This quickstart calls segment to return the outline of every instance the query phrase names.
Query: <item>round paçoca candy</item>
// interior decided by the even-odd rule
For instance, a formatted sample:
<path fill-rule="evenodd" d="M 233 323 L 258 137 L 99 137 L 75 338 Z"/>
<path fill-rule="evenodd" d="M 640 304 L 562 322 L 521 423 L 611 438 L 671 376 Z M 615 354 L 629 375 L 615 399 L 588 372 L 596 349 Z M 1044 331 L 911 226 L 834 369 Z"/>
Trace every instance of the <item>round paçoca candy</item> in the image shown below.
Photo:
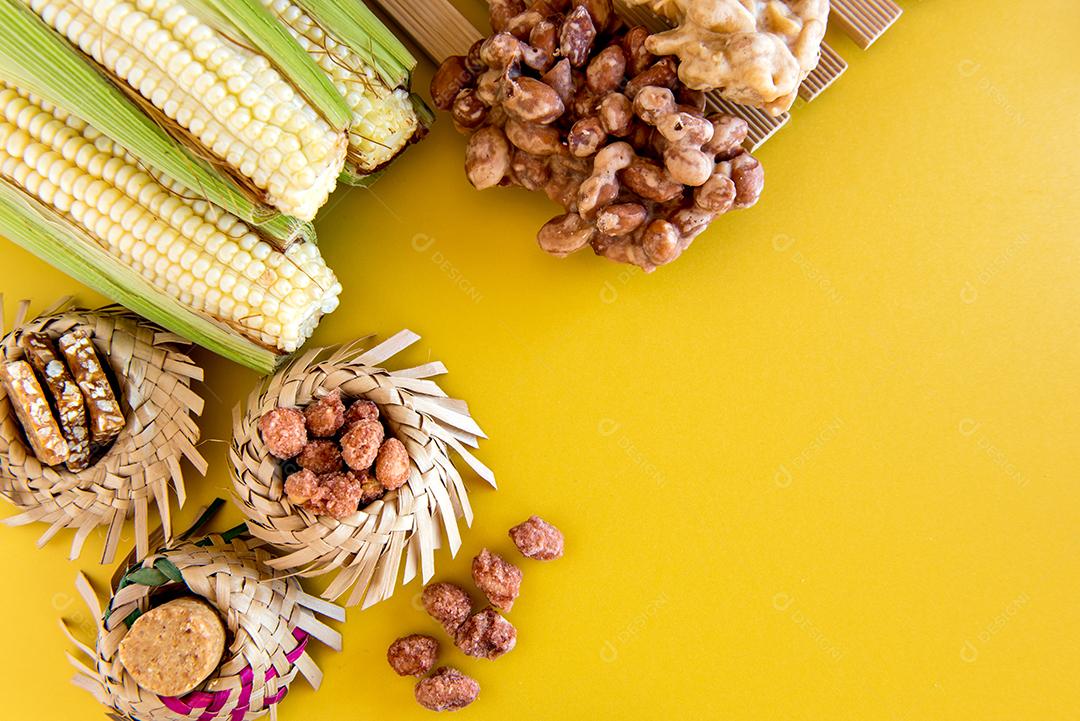
<path fill-rule="evenodd" d="M 118 653 L 121 664 L 140 687 L 162 696 L 179 696 L 193 690 L 217 668 L 224 650 L 225 632 L 220 616 L 205 602 L 185 596 L 154 608 L 139 616 L 120 643 Z"/>

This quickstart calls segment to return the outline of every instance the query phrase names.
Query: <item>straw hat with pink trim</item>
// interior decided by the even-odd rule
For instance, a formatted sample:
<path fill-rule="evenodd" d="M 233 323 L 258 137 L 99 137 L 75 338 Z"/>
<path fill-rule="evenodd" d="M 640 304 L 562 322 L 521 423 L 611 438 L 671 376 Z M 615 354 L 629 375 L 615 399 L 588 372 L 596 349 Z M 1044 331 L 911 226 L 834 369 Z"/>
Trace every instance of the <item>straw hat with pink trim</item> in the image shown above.
<path fill-rule="evenodd" d="M 342 643 L 339 633 L 322 622 L 318 616 L 344 621 L 343 608 L 305 593 L 296 579 L 269 568 L 265 562 L 272 556 L 262 541 L 249 537 L 244 526 L 222 535 L 211 535 L 198 542 L 187 542 L 159 551 L 125 570 L 104 609 L 84 576 L 79 575 L 76 586 L 91 609 L 97 631 L 95 647 L 81 643 L 69 629 L 68 636 L 89 660 L 89 664 L 69 655 L 78 672 L 73 681 L 112 709 L 111 718 L 145 721 L 175 721 L 201 719 L 248 721 L 275 711 L 299 673 L 316 689 L 322 674 L 308 653 L 313 638 L 339 651 Z M 194 690 L 177 697 L 159 696 L 138 686 L 117 657 L 121 640 L 142 613 L 179 595 L 200 597 L 219 612 L 226 625 L 226 649 L 218 668 Z"/>

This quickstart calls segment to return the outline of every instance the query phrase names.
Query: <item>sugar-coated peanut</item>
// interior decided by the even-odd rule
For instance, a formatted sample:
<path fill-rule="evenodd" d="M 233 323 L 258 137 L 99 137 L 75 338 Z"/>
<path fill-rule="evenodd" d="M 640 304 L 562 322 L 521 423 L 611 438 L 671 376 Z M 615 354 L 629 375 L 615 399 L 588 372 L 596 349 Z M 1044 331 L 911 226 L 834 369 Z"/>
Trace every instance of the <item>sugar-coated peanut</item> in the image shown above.
<path fill-rule="evenodd" d="M 332 440 L 322 439 L 316 439 L 308 442 L 296 459 L 301 468 L 307 469 L 317 474 L 324 474 L 340 470 L 342 466 L 342 454 L 337 443 Z"/>
<path fill-rule="evenodd" d="M 303 413 L 299 410 L 288 408 L 275 408 L 261 416 L 258 425 L 261 437 L 269 453 L 273 456 L 283 460 L 291 458 L 300 453 L 307 444 L 308 436 Z"/>
<path fill-rule="evenodd" d="M 505 612 L 511 610 L 515 601 L 519 594 L 523 575 L 520 569 L 508 562 L 499 555 L 485 548 L 472 561 L 471 572 L 474 583 L 494 607 Z"/>
<path fill-rule="evenodd" d="M 498 185 L 506 175 L 510 166 L 510 146 L 503 131 L 497 127 L 485 126 L 471 136 L 466 151 L 465 167 L 468 179 L 476 188 L 481 190 Z"/>
<path fill-rule="evenodd" d="M 381 423 L 373 420 L 366 420 L 355 423 L 340 439 L 341 457 L 349 468 L 358 471 L 369 469 L 375 461 L 385 436 L 385 432 Z"/>
<path fill-rule="evenodd" d="M 432 711 L 452 711 L 462 709 L 475 701 L 481 691 L 477 681 L 455 669 L 443 667 L 436 670 L 433 675 L 418 682 L 414 690 L 415 699 L 423 707 Z"/>
<path fill-rule="evenodd" d="M 417 634 L 413 634 L 396 639 L 389 647 L 387 653 L 387 660 L 392 669 L 400 676 L 422 676 L 428 673 L 434 665 L 438 657 L 439 645 L 437 640 L 429 636 Z"/>
<path fill-rule="evenodd" d="M 340 390 L 334 389 L 323 397 L 309 404 L 304 410 L 305 424 L 310 435 L 322 438 L 333 436 L 345 424 L 345 406 L 341 399 Z"/>
<path fill-rule="evenodd" d="M 422 592 L 421 601 L 426 611 L 453 637 L 459 628 L 470 616 L 473 608 L 472 599 L 465 590 L 455 584 L 440 582 L 427 585 Z"/>
<path fill-rule="evenodd" d="M 486 608 L 472 615 L 460 625 L 455 636 L 455 644 L 465 655 L 493 660 L 513 650 L 516 644 L 517 628 L 492 608 Z"/>
<path fill-rule="evenodd" d="M 396 490 L 406 483 L 410 476 L 410 465 L 408 453 L 403 443 L 395 438 L 389 438 L 384 441 L 378 451 L 375 462 L 375 476 L 382 486 L 388 490 Z"/>
<path fill-rule="evenodd" d="M 567 213 L 551 220 L 542 227 L 538 234 L 538 242 L 541 248 L 550 254 L 561 257 L 571 254 L 588 244 L 596 232 L 595 225 L 587 221 L 576 213 Z"/>
<path fill-rule="evenodd" d="M 524 556 L 531 559 L 547 561 L 562 558 L 564 551 L 564 537 L 560 530 L 540 517 L 533 515 L 525 521 L 510 529 L 508 534 L 515 545 Z"/>

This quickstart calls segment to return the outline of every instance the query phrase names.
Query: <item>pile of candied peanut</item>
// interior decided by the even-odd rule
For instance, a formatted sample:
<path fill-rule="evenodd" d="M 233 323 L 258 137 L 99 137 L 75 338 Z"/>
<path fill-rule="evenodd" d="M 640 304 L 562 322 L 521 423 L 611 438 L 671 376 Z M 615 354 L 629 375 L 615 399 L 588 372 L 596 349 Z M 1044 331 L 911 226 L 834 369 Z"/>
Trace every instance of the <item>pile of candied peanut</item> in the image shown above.
<path fill-rule="evenodd" d="M 296 464 L 299 468 L 287 475 L 284 488 L 289 503 L 317 515 L 327 515 L 339 520 L 348 517 L 406 483 L 411 475 L 407 450 L 401 441 L 388 436 L 376 404 L 366 399 L 355 400 L 346 408 L 340 392 L 336 388 L 301 410 L 279 407 L 261 415 L 258 428 L 268 452 L 276 458 Z"/>
<path fill-rule="evenodd" d="M 509 612 L 519 594 L 523 575 L 521 569 L 485 547 L 472 561 L 471 573 L 475 585 L 483 593 L 490 605 L 476 612 L 470 594 L 458 585 L 442 582 L 430 584 L 424 588 L 421 599 L 425 609 L 444 629 L 459 650 L 469 656 L 493 660 L 512 650 L 516 646 L 517 630 L 500 612 Z M 476 680 L 451 667 L 441 667 L 431 675 L 418 681 L 413 692 L 419 705 L 434 711 L 458 710 L 472 703 L 479 696 L 480 686 Z M 429 673 L 438 659 L 439 642 L 430 635 L 413 634 L 396 639 L 388 648 L 387 659 L 392 669 L 401 676 L 423 677 Z M 546 561 L 563 557 L 564 537 L 556 527 L 534 515 L 508 532 L 518 551 L 527 558 Z"/>
<path fill-rule="evenodd" d="M 542 191 L 567 211 L 546 224 L 537 236 L 543 250 L 561 257 L 590 245 L 597 254 L 651 271 L 676 259 L 715 218 L 732 209 L 755 205 L 763 188 L 764 174 L 760 163 L 741 148 L 749 129 L 743 119 L 725 115 L 706 115 L 704 93 L 689 90 L 678 78 L 678 64 L 673 57 L 656 58 L 645 46 L 650 33 L 643 27 L 627 27 L 613 10 L 611 0 L 493 0 L 490 5 L 493 36 L 477 42 L 466 56 L 448 57 L 435 74 L 430 88 L 436 106 L 451 112 L 456 127 L 469 136 L 465 165 L 468 179 L 478 190 L 507 184 Z"/>

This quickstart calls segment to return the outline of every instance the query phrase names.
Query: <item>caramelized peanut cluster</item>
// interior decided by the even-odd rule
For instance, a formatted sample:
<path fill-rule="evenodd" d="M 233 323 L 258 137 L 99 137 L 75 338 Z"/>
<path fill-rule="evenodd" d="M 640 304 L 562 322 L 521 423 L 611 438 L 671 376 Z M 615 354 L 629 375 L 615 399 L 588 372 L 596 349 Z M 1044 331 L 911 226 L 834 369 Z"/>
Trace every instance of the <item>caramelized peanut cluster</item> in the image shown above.
<path fill-rule="evenodd" d="M 410 477 L 410 460 L 404 444 L 396 438 L 388 438 L 375 403 L 362 399 L 353 401 L 347 408 L 338 390 L 333 390 L 301 410 L 278 407 L 264 414 L 259 421 L 260 432 L 268 453 L 277 458 L 289 461 L 300 467 L 286 477 L 284 492 L 293 506 L 302 507 L 314 514 L 343 519 L 405 484 Z"/>
<path fill-rule="evenodd" d="M 477 42 L 468 55 L 448 58 L 433 77 L 431 92 L 436 106 L 452 113 L 456 128 L 469 136 L 465 164 L 468 180 L 479 190 L 505 184 L 543 191 L 566 211 L 542 227 L 537 238 L 543 250 L 562 257 L 589 245 L 597 254 L 651 271 L 676 259 L 715 218 L 729 210 L 753 206 L 763 189 L 764 175 L 760 163 L 741 148 L 749 129 L 744 120 L 726 115 L 706 115 L 704 94 L 689 90 L 679 79 L 674 58 L 656 58 L 645 46 L 650 33 L 642 27 L 627 27 L 614 12 L 609 0 L 495 0 L 491 4 L 492 36 Z"/>

